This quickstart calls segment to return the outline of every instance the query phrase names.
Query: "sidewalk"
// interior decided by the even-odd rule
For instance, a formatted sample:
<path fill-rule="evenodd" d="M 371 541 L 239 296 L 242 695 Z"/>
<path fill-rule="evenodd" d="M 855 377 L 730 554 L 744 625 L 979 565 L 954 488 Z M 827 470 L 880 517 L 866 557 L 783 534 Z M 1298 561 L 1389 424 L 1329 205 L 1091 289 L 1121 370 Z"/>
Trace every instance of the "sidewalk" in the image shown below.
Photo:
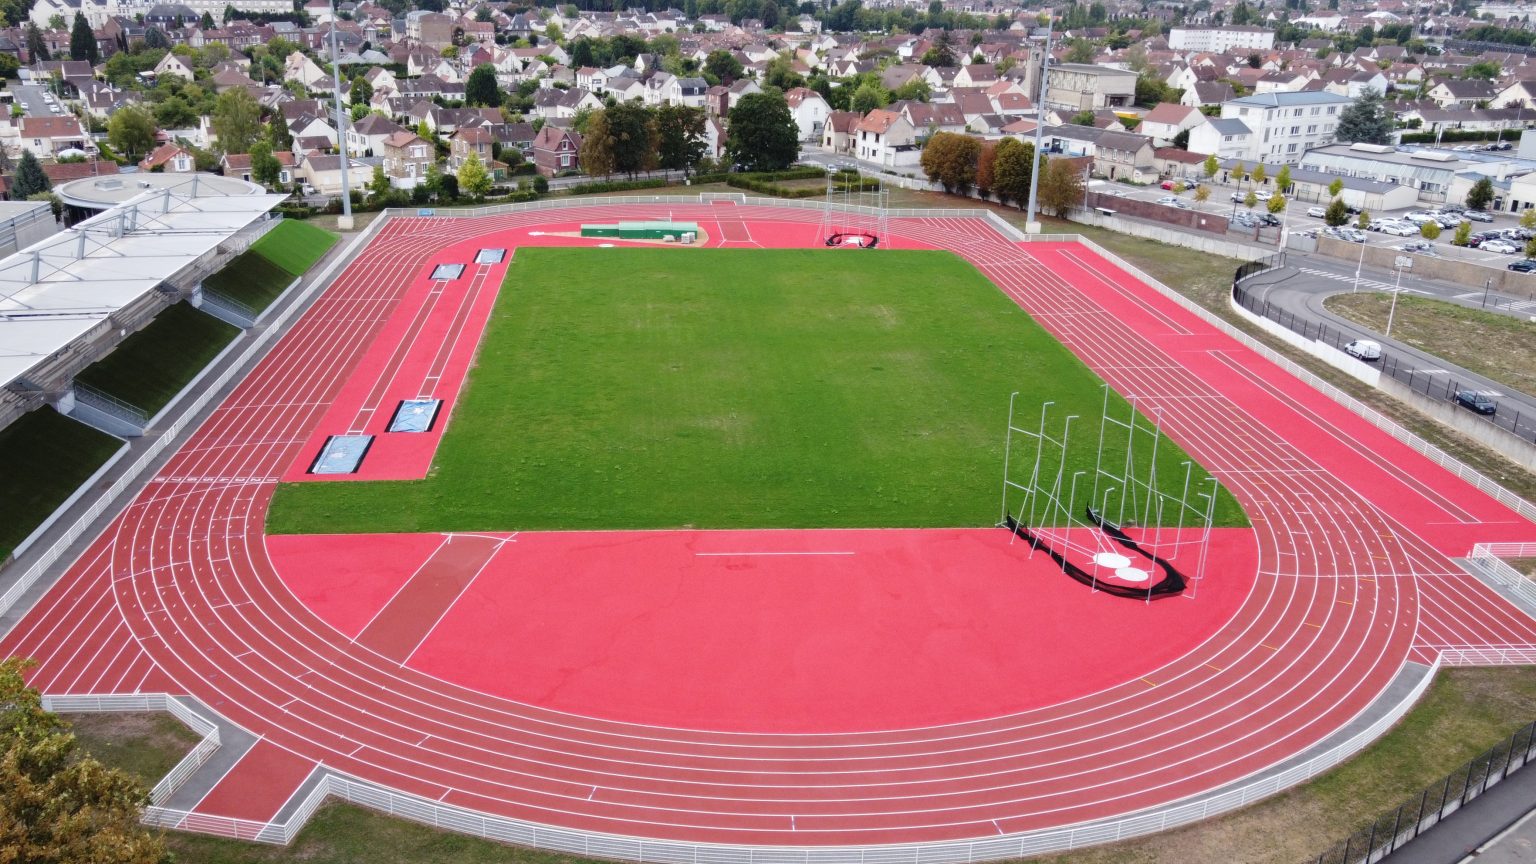
<path fill-rule="evenodd" d="M 1480 864 L 1523 864 L 1536 861 L 1536 819 L 1521 820 L 1536 811 L 1536 764 L 1522 769 L 1440 823 L 1385 858 L 1393 864 L 1457 864 L 1471 856 Z M 1511 827 L 1515 828 L 1503 837 L 1497 836 Z"/>

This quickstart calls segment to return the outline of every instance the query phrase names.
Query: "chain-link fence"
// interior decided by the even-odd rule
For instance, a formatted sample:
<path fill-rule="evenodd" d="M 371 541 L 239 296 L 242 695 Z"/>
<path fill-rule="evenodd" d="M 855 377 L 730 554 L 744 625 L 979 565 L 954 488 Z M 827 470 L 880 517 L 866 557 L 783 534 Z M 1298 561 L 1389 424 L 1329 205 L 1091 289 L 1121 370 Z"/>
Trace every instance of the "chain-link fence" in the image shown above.
<path fill-rule="evenodd" d="M 1536 723 L 1531 723 L 1516 731 L 1512 736 L 1430 785 L 1395 809 L 1380 815 L 1369 824 L 1315 858 L 1315 864 L 1371 864 L 1382 859 L 1490 789 L 1527 764 L 1536 756 Z"/>
<path fill-rule="evenodd" d="M 1279 265 L 1273 256 L 1240 265 L 1234 274 L 1233 299 L 1247 310 L 1273 321 L 1302 336 L 1340 350 L 1358 338 L 1325 322 L 1311 320 L 1269 302 L 1262 292 L 1242 283 L 1246 280 Z M 1390 351 L 1385 346 L 1378 365 L 1381 373 L 1432 399 L 1455 403 L 1458 393 L 1481 393 L 1484 386 L 1479 383 L 1463 380 L 1444 369 L 1422 367 L 1411 357 Z M 1479 415 L 1484 420 L 1527 441 L 1536 441 L 1536 412 L 1505 406 L 1490 415 Z"/>

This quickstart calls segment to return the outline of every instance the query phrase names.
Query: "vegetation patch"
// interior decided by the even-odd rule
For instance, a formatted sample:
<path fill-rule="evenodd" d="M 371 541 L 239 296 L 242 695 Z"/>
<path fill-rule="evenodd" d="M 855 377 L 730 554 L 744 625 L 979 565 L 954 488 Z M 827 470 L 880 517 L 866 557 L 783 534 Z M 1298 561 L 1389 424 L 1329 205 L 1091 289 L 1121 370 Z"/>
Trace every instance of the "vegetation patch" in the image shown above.
<path fill-rule="evenodd" d="M 1393 338 L 1514 389 L 1536 394 L 1536 322 L 1463 306 L 1445 301 L 1402 294 L 1399 298 L 1393 320 Z M 1384 332 L 1392 303 L 1391 294 L 1362 292 L 1335 295 L 1323 301 L 1326 309 L 1378 332 Z"/>
<path fill-rule="evenodd" d="M 1051 399 L 1056 424 L 1069 413 L 1081 417 L 1066 471 L 1093 470 L 1103 382 L 970 265 L 947 252 L 815 250 L 524 249 L 511 266 L 467 384 L 426 481 L 286 484 L 278 489 L 268 527 L 278 533 L 557 529 L 985 526 L 995 524 L 1010 393 L 1027 419 Z M 1158 453 L 1160 476 L 1177 494 L 1186 455 L 1166 444 Z M 1236 502 L 1223 491 L 1216 516 L 1221 524 L 1245 524 Z M 1105 463 L 1122 464 L 1124 452 L 1110 440 Z M 1115 395 L 1109 405 L 1124 419 L 1131 409 Z"/>
<path fill-rule="evenodd" d="M 186 303 L 177 303 L 160 312 L 150 324 L 128 337 L 108 355 L 80 372 L 75 379 L 137 407 L 151 417 L 167 404 L 240 333 L 240 329 L 197 310 Z"/>
<path fill-rule="evenodd" d="M 15 547 L 44 521 L 124 444 L 121 440 L 66 417 L 48 407 L 31 412 L 0 430 L 0 562 L 8 559 Z"/>
<path fill-rule="evenodd" d="M 203 285 L 205 291 L 233 300 L 257 312 L 265 310 L 301 275 L 306 271 L 340 238 L 308 221 L 284 220 L 257 241 L 247 250 L 234 258 L 221 270 L 205 279 Z"/>

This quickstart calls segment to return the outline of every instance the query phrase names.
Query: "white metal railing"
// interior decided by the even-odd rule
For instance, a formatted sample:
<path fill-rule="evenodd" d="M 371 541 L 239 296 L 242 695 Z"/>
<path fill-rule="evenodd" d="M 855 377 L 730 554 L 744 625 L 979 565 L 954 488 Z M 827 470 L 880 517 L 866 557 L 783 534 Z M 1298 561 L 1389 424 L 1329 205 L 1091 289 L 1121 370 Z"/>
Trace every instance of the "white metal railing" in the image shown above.
<path fill-rule="evenodd" d="M 1536 543 L 1505 543 L 1480 543 L 1475 545 L 1468 556 L 1469 560 L 1498 584 L 1524 600 L 1536 605 L 1536 582 L 1501 559 L 1514 558 L 1536 558 Z"/>
<path fill-rule="evenodd" d="M 143 475 L 210 403 L 226 385 L 246 372 L 249 366 L 266 351 L 274 337 L 285 330 L 284 325 L 301 309 L 306 307 L 306 301 L 321 286 L 327 284 L 337 265 L 351 257 L 351 250 L 346 254 L 337 257 L 329 268 L 310 284 L 305 295 L 291 303 L 269 326 L 258 333 L 240 357 L 205 387 L 172 424 L 161 432 L 130 467 L 71 525 L 69 529 L 23 571 L 0 597 L 0 616 L 5 615 L 40 578 L 69 551 L 76 541 L 95 527 L 97 519 L 117 506 L 124 493 L 135 486 Z M 373 221 L 350 245 L 353 250 L 377 233 L 388 220 L 386 215 Z"/>
<path fill-rule="evenodd" d="M 203 738 L 150 791 L 150 802 L 157 805 L 169 799 L 221 746 L 221 736 L 217 726 L 185 704 L 181 699 L 163 694 L 65 695 L 44 695 L 42 699 L 44 710 L 62 713 L 84 713 L 153 711 L 167 711 Z"/>
<path fill-rule="evenodd" d="M 1482 646 L 1446 646 L 1439 649 L 1442 666 L 1481 666 L 1526 665 L 1536 664 L 1536 645 Z"/>
<path fill-rule="evenodd" d="M 148 421 L 148 414 L 141 408 L 77 379 L 73 383 L 76 399 L 101 411 L 143 429 Z"/>

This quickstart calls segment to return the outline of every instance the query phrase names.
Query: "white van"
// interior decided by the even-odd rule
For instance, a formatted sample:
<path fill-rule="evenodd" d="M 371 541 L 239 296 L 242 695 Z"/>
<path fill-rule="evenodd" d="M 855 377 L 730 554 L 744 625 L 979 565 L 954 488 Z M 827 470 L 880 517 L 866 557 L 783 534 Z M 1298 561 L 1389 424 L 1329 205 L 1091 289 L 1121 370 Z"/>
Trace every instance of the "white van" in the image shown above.
<path fill-rule="evenodd" d="M 1379 360 L 1382 355 L 1381 345 L 1377 342 L 1369 340 L 1354 340 L 1346 345 L 1344 350 L 1350 355 L 1367 362 Z"/>

